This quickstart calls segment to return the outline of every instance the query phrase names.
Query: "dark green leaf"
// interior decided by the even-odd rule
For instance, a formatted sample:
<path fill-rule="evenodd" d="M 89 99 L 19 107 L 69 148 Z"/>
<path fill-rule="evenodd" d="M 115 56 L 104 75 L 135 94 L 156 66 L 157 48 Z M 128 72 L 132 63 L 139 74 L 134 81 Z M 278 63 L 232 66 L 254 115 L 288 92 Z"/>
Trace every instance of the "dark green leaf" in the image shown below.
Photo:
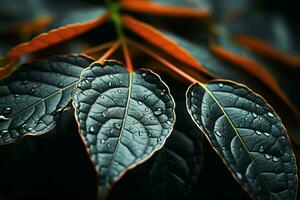
<path fill-rule="evenodd" d="M 207 8 L 209 7 L 209 3 L 205 0 L 200 0 L 202 1 L 196 0 L 190 0 L 186 1 L 178 0 L 156 0 L 152 1 L 158 4 L 170 6 L 186 7 L 195 8 Z"/>
<path fill-rule="evenodd" d="M 99 182 L 100 193 L 106 194 L 113 183 L 114 183 L 129 169 L 133 168 L 150 157 L 153 153 L 162 147 L 166 139 L 171 133 L 175 119 L 174 107 L 175 105 L 167 87 L 156 74 L 146 70 L 139 70 L 132 73 L 127 71 L 120 62 L 112 61 L 106 61 L 103 65 L 98 63 L 92 65 L 82 73 L 82 76 L 76 91 L 74 105 L 78 122 L 80 126 L 80 132 L 83 136 L 92 160 L 95 164 L 96 169 L 100 174 L 100 184 Z"/>
<path fill-rule="evenodd" d="M 261 96 L 259 96 L 244 86 L 233 82 L 232 81 L 213 81 L 205 85 L 196 83 L 190 87 L 187 93 L 187 105 L 189 112 L 193 119 L 203 131 L 216 151 L 220 156 L 233 175 L 248 193 L 255 199 L 295 199 L 297 187 L 297 173 L 295 159 L 286 131 L 282 124 L 280 119 L 274 111 Z"/>
<path fill-rule="evenodd" d="M 202 136 L 195 124 L 188 118 L 190 118 L 185 108 L 185 102 L 177 102 L 176 114 L 177 118 L 173 132 L 162 149 L 154 156 L 142 165 L 134 170 L 135 176 L 137 176 L 139 184 L 145 192 L 149 199 L 172 200 L 181 200 L 188 196 L 197 182 L 199 173 L 200 173 L 203 163 Z"/>
<path fill-rule="evenodd" d="M 83 68 L 87 66 L 94 61 L 84 56 L 59 56 L 53 57 L 47 60 L 37 61 L 30 64 L 24 64 L 19 70 L 15 72 L 9 77 L 0 81 L 0 144 L 13 142 L 26 135 L 38 135 L 46 132 L 52 129 L 55 125 L 55 117 L 62 111 L 67 108 L 71 100 L 71 93 L 79 79 L 80 74 Z"/>

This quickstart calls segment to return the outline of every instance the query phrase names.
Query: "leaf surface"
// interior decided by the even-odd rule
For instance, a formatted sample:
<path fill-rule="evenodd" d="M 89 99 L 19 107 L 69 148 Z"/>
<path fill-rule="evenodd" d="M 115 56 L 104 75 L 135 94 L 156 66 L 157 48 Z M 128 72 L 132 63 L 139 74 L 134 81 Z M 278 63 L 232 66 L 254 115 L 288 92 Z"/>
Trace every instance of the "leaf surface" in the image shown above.
<path fill-rule="evenodd" d="M 76 115 L 79 126 L 90 156 L 95 165 L 96 169 L 99 174 L 99 184 L 100 194 L 105 195 L 114 183 L 119 180 L 126 171 L 133 168 L 140 163 L 146 160 L 156 151 L 162 147 L 166 139 L 170 134 L 175 122 L 174 103 L 167 87 L 156 74 L 146 70 L 139 70 L 135 72 L 128 72 L 121 63 L 114 61 L 107 61 L 102 64 L 96 63 L 83 72 L 75 94 L 73 104 L 76 109 Z"/>
<path fill-rule="evenodd" d="M 144 1 L 138 0 L 123 0 L 120 4 L 121 7 L 126 10 L 138 12 L 148 14 L 164 16 L 173 17 L 184 17 L 201 18 L 208 17 L 210 14 L 210 9 L 208 5 L 205 1 L 194 1 L 196 0 L 189 1 L 171 0 L 173 1 L 167 0 Z"/>
<path fill-rule="evenodd" d="M 71 99 L 71 94 L 79 78 L 82 69 L 94 61 L 84 56 L 56 56 L 47 60 L 37 61 L 29 64 L 25 64 L 22 66 L 9 77 L 0 81 L 0 144 L 10 143 L 16 141 L 26 135 L 39 135 L 49 131 L 55 126 L 55 119 L 58 114 L 69 106 Z"/>
<path fill-rule="evenodd" d="M 189 195 L 196 184 L 203 164 L 202 136 L 196 126 L 191 120 L 185 108 L 185 102 L 177 102 L 176 114 L 177 118 L 173 132 L 162 149 L 150 159 L 139 167 L 133 170 L 135 178 L 137 177 L 140 186 L 150 199 L 170 200 L 175 199 L 179 200 L 184 199 Z"/>
<path fill-rule="evenodd" d="M 82 22 L 80 22 L 69 24 L 65 26 L 59 27 L 48 32 L 38 35 L 28 42 L 23 43 L 17 46 L 12 49 L 6 54 L 5 58 L 10 59 L 19 58 L 22 54 L 26 53 L 30 53 L 50 46 L 66 40 L 76 36 L 85 32 L 103 23 L 107 20 L 108 14 L 104 12 L 106 11 L 102 9 L 101 9 L 97 18 L 92 19 Z"/>
<path fill-rule="evenodd" d="M 254 199 L 295 199 L 297 187 L 297 172 L 295 158 L 285 129 L 278 116 L 262 97 L 254 93 L 243 85 L 224 80 L 216 80 L 205 85 L 198 83 L 193 84 L 187 92 L 187 108 L 194 121 L 205 134 L 213 147 L 218 154 L 232 173 L 235 178 Z"/>
<path fill-rule="evenodd" d="M 187 51 L 183 48 L 177 43 L 171 39 L 167 37 L 161 32 L 155 28 L 147 24 L 137 20 L 129 16 L 122 16 L 122 20 L 124 24 L 124 26 L 138 35 L 144 39 L 149 42 L 168 53 L 179 60 L 199 70 L 207 75 L 211 76 L 209 77 L 214 77 L 214 75 L 201 65 L 200 61 L 196 59 Z"/>

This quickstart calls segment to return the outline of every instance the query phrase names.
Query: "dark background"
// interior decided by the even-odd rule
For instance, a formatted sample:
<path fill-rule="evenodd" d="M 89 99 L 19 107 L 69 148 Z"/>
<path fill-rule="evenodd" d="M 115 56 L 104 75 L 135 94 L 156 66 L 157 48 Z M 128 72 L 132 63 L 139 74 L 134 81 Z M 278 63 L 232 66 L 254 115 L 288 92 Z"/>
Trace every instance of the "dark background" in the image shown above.
<path fill-rule="evenodd" d="M 96 174 L 91 163 L 87 155 L 83 144 L 77 132 L 77 128 L 71 111 L 65 113 L 63 120 L 58 120 L 60 121 L 56 129 L 45 135 L 38 137 L 26 137 L 16 144 L 0 146 L 0 200 L 26 199 L 30 200 L 47 199 L 96 199 Z M 204 165 L 199 177 L 198 183 L 192 194 L 192 199 L 222 200 L 249 199 L 248 195 L 243 191 L 239 185 L 232 177 L 223 164 L 221 160 L 214 152 L 206 140 L 204 140 Z M 299 27 L 300 13 L 300 0 L 294 0 L 276 1 L 272 0 L 259 1 L 266 10 L 277 11 L 283 14 L 288 20 L 292 27 Z M 111 194 L 109 199 L 135 199 L 142 196 L 139 186 L 134 180 L 131 173 L 128 173 L 121 181 L 116 184 Z M 0 34 L 0 45 L 3 44 L 7 45 L 7 35 Z M 299 28 L 294 28 L 294 34 L 300 34 Z M 5 0 L 0 0 L 0 7 L 6 5 L 1 3 Z M 175 88 L 171 88 L 171 92 L 176 92 Z M 168 79 L 166 81 L 172 83 L 172 79 Z M 17 4 L 17 0 L 10 2 Z M 0 18 L 3 23 L 6 19 Z M 0 52 L 5 51 L 3 46 Z M 99 2 L 95 0 L 88 2 Z"/>

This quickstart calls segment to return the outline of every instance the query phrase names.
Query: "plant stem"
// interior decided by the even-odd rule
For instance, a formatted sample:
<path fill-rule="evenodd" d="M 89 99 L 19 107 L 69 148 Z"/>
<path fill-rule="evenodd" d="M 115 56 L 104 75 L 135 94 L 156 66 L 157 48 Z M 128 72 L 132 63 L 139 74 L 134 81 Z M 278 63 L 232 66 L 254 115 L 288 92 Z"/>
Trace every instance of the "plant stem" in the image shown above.
<path fill-rule="evenodd" d="M 111 47 L 111 48 L 106 51 L 106 52 L 96 61 L 101 62 L 109 57 L 117 50 L 120 45 L 120 41 L 116 41 Z"/>
<path fill-rule="evenodd" d="M 107 0 L 108 6 L 111 12 L 111 20 L 113 21 L 118 38 L 121 43 L 125 60 L 128 71 L 133 72 L 133 68 L 128 48 L 126 39 L 123 32 L 122 22 L 119 11 L 119 3 L 112 0 Z"/>
<path fill-rule="evenodd" d="M 172 64 L 168 61 L 160 56 L 149 49 L 131 40 L 128 40 L 128 43 L 132 45 L 138 49 L 142 51 L 146 54 L 147 54 L 163 64 L 175 72 L 182 76 L 189 81 L 193 83 L 198 82 L 199 84 L 199 81 L 188 74 Z"/>
<path fill-rule="evenodd" d="M 112 46 L 115 42 L 106 42 L 108 43 L 101 44 L 97 46 L 93 47 L 90 48 L 83 51 L 82 53 L 88 55 L 95 53 L 108 48 Z"/>

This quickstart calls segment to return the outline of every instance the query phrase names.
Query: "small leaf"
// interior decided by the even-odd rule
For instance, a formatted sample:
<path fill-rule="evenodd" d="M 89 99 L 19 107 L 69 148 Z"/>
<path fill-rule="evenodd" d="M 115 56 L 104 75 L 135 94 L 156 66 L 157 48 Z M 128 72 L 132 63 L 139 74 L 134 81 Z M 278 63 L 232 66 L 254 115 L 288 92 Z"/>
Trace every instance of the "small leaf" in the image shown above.
<path fill-rule="evenodd" d="M 218 154 L 232 173 L 235 178 L 254 199 L 295 199 L 297 187 L 297 172 L 295 158 L 285 129 L 280 119 L 274 111 L 261 96 L 257 95 L 244 86 L 233 82 L 222 80 L 217 81 L 213 81 L 205 85 L 198 83 L 192 85 L 187 92 L 187 108 L 194 121 L 205 134 Z"/>
<path fill-rule="evenodd" d="M 170 134 L 175 122 L 174 103 L 167 87 L 156 74 L 146 70 L 139 70 L 135 72 L 128 72 L 121 63 L 114 61 L 107 61 L 103 64 L 95 63 L 83 72 L 75 94 L 73 105 L 76 109 L 76 115 L 80 128 L 80 132 L 83 137 L 91 158 L 95 164 L 96 170 L 100 173 L 99 184 L 100 194 L 105 196 L 112 185 L 122 177 L 126 171 L 133 168 L 137 165 L 146 160 L 156 151 L 162 147 L 166 139 Z"/>
<path fill-rule="evenodd" d="M 15 141 L 26 135 L 39 135 L 49 131 L 55 126 L 55 119 L 61 111 L 67 108 L 71 100 L 71 93 L 77 82 L 82 69 L 94 61 L 84 56 L 57 56 L 46 60 L 33 62 L 33 63 L 23 65 L 9 77 L 0 81 L 0 144 L 10 143 Z"/>
<path fill-rule="evenodd" d="M 162 16 L 175 17 L 184 17 L 203 18 L 208 17 L 210 14 L 210 9 L 208 6 L 208 4 L 202 1 L 196 1 L 168 0 L 156 0 L 152 1 L 130 0 L 123 0 L 120 4 L 121 7 L 126 10 L 138 12 L 145 14 L 149 14 Z"/>
<path fill-rule="evenodd" d="M 43 33 L 37 36 L 30 41 L 28 42 L 23 43 L 15 47 L 8 52 L 5 57 L 8 59 L 12 59 L 20 57 L 22 54 L 34 52 L 58 43 L 66 40 L 76 36 L 85 32 L 105 22 L 108 17 L 108 14 L 103 11 L 105 10 L 101 10 L 101 12 L 99 12 L 99 17 L 97 18 L 82 22 L 69 24 L 52 30 L 46 33 Z"/>
<path fill-rule="evenodd" d="M 161 32 L 155 28 L 147 24 L 137 20 L 129 16 L 122 16 L 122 20 L 124 24 L 124 26 L 140 36 L 141 37 L 146 40 L 170 54 L 179 60 L 195 68 L 212 77 L 214 77 L 215 76 L 211 73 L 201 65 L 199 61 L 194 58 L 191 54 L 174 41 L 167 37 Z"/>
<path fill-rule="evenodd" d="M 135 178 L 136 176 L 140 186 L 148 195 L 149 199 L 171 200 L 176 199 L 184 199 L 189 196 L 192 190 L 196 185 L 203 163 L 202 136 L 194 123 L 189 118 L 189 116 L 185 108 L 185 102 L 179 102 L 179 104 L 177 103 L 176 113 L 177 119 L 175 124 L 175 128 L 162 149 L 153 157 L 139 167 L 133 170 Z"/>

